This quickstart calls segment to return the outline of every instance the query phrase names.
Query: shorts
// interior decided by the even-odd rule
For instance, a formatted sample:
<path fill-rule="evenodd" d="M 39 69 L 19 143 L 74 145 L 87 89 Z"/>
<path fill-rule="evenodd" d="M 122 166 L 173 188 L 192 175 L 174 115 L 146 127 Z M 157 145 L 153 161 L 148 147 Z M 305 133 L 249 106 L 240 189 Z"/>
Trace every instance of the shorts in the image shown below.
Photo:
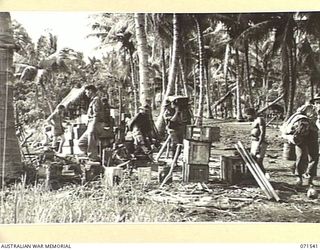
<path fill-rule="evenodd" d="M 260 146 L 260 149 L 259 146 L 259 142 L 257 141 L 252 141 L 251 144 L 250 153 L 254 156 L 258 156 L 259 154 L 259 158 L 263 159 L 266 153 L 267 147 L 267 142 L 263 141 Z"/>

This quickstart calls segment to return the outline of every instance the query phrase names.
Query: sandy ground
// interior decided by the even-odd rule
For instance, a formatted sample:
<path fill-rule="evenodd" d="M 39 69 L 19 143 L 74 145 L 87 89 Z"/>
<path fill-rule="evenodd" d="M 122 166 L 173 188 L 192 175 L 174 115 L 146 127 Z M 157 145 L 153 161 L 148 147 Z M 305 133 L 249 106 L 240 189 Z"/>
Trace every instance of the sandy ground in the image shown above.
<path fill-rule="evenodd" d="M 221 139 L 219 143 L 214 143 L 211 152 L 210 175 L 210 180 L 207 186 L 213 191 L 202 196 L 190 206 L 183 205 L 179 208 L 181 212 L 185 213 L 188 221 L 227 222 L 320 222 L 320 204 L 318 199 L 309 199 L 306 194 L 308 188 L 306 178 L 303 186 L 298 188 L 294 185 L 296 178 L 292 173 L 290 167 L 294 161 L 283 160 L 282 154 L 283 150 L 283 140 L 280 136 L 279 128 L 275 125 L 267 128 L 267 139 L 269 143 L 267 153 L 264 162 L 265 167 L 271 178 L 270 182 L 280 197 L 281 201 L 268 200 L 258 185 L 254 180 L 245 180 L 235 185 L 229 185 L 220 179 L 220 174 L 219 159 L 220 155 L 233 155 L 236 149 L 232 149 L 237 141 L 242 141 L 245 146 L 249 146 L 249 140 L 248 136 L 250 128 L 250 124 L 246 122 L 240 123 L 232 121 L 226 122 L 214 123 L 221 128 Z M 316 189 L 320 189 L 320 179 L 318 176 L 314 182 Z"/>

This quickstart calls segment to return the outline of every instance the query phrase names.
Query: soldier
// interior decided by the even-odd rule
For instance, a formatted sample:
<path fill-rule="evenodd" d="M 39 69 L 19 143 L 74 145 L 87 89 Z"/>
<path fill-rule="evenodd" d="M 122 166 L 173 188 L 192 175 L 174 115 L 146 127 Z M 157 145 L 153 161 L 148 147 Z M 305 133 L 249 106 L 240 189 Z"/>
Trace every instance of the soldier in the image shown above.
<path fill-rule="evenodd" d="M 306 136 L 306 140 L 307 144 L 306 143 L 308 154 L 308 164 L 306 169 L 302 176 L 303 177 L 307 179 L 308 179 L 308 185 L 312 185 L 313 184 L 313 180 L 317 173 L 317 167 L 319 159 L 319 151 L 318 134 L 318 130 L 319 130 L 316 124 L 317 122 L 318 117 L 318 113 L 316 109 L 316 106 L 310 103 L 308 104 L 303 106 L 299 108 L 297 112 L 301 114 L 306 115 L 309 119 L 309 132 Z"/>
<path fill-rule="evenodd" d="M 65 106 L 61 105 L 59 105 L 55 111 L 47 118 L 47 122 L 52 126 L 53 135 L 52 148 L 55 150 L 58 139 L 60 139 L 59 147 L 57 151 L 58 153 L 62 153 L 62 148 L 65 141 L 64 130 L 63 124 L 62 124 L 64 117 Z"/>
<path fill-rule="evenodd" d="M 135 153 L 137 153 L 142 150 L 143 152 L 151 157 L 151 147 L 152 141 L 153 125 L 153 121 L 151 121 L 151 117 L 150 112 L 151 112 L 150 107 L 149 105 L 144 105 L 139 108 L 139 113 L 134 117 L 133 118 L 129 124 L 129 129 L 132 133 L 133 139 L 134 139 L 135 149 Z"/>
<path fill-rule="evenodd" d="M 250 152 L 253 157 L 254 157 L 261 169 L 266 175 L 268 177 L 269 175 L 267 174 L 263 164 L 263 160 L 266 152 L 267 146 L 266 137 L 265 139 L 266 131 L 266 123 L 263 117 L 258 117 L 256 111 L 252 108 L 247 108 L 245 112 L 248 120 L 252 122 L 252 127 L 250 135 L 251 137 L 251 145 Z"/>
<path fill-rule="evenodd" d="M 88 109 L 87 116 L 88 114 L 88 121 L 87 128 L 83 135 L 80 137 L 78 145 L 81 151 L 87 154 L 90 160 L 95 161 L 99 161 L 98 148 L 98 140 L 103 133 L 105 125 L 104 118 L 104 114 L 103 105 L 100 99 L 97 94 L 97 88 L 93 85 L 89 85 L 85 87 L 85 92 L 86 96 L 90 99 L 90 103 Z"/>
<path fill-rule="evenodd" d="M 297 109 L 297 112 L 292 115 L 288 120 L 282 127 L 282 136 L 295 146 L 296 161 L 294 167 L 294 172 L 297 176 L 296 185 L 301 187 L 303 183 L 303 177 L 308 179 L 308 184 L 312 184 L 313 179 L 316 175 L 316 170 L 319 156 L 318 155 L 319 148 L 318 143 L 318 130 L 315 123 L 316 115 L 314 107 L 312 104 L 309 103 Z"/>
<path fill-rule="evenodd" d="M 184 134 L 185 130 L 185 126 L 182 115 L 182 112 L 177 104 L 168 100 L 167 100 L 165 104 L 164 121 L 165 119 L 168 134 L 170 137 L 172 156 L 174 155 L 177 147 L 177 144 L 182 144 L 183 142 Z"/>
<path fill-rule="evenodd" d="M 101 135 L 102 145 L 103 148 L 107 147 L 111 147 L 113 142 L 114 142 L 115 136 L 113 129 L 115 123 L 113 118 L 111 115 L 110 109 L 112 108 L 108 101 L 108 97 L 104 97 L 101 99 L 103 106 L 103 120 L 105 124 L 104 125 L 104 133 Z"/>

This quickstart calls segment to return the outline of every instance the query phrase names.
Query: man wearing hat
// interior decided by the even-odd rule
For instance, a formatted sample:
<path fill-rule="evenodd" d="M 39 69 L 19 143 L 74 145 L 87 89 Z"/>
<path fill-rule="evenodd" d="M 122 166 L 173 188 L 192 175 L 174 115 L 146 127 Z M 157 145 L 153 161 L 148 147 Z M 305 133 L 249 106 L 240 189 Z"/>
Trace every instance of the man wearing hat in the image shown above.
<path fill-rule="evenodd" d="M 179 106 L 174 102 L 169 101 L 171 100 L 166 100 L 165 107 L 165 111 L 163 117 L 166 123 L 166 127 L 168 134 L 170 137 L 172 156 L 174 155 L 177 147 L 177 144 L 182 144 L 183 142 L 184 134 L 185 130 L 185 126 L 184 122 L 182 118 L 182 112 Z"/>
<path fill-rule="evenodd" d="M 93 85 L 89 85 L 85 87 L 85 95 L 90 99 L 90 103 L 88 109 L 87 116 L 88 114 L 88 125 L 86 130 L 79 140 L 78 146 L 81 151 L 88 155 L 89 159 L 95 161 L 99 161 L 99 154 L 97 144 L 105 125 L 104 120 L 103 105 L 100 98 L 98 97 L 97 88 Z"/>

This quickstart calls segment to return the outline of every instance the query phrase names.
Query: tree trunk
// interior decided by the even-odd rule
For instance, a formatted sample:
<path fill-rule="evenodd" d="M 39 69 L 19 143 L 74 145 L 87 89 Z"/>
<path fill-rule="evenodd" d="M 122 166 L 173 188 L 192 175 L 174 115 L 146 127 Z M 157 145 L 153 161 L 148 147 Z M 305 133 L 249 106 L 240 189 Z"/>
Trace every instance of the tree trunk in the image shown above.
<path fill-rule="evenodd" d="M 310 90 L 311 100 L 313 100 L 314 96 L 314 84 L 315 86 L 314 81 L 314 79 L 311 75 L 310 80 Z"/>
<path fill-rule="evenodd" d="M 22 167 L 21 156 L 19 148 L 18 140 L 16 136 L 13 102 L 13 90 L 11 82 L 13 73 L 12 70 L 14 43 L 11 28 L 11 20 L 9 12 L 0 12 L 0 34 L 2 38 L 0 42 L 0 97 L 0 158 L 0 174 L 1 178 L 0 181 L 1 185 L 4 185 L 6 181 L 18 179 L 22 173 Z"/>
<path fill-rule="evenodd" d="M 293 43 L 293 47 L 290 46 L 289 53 L 289 77 L 290 81 L 289 96 L 289 101 L 288 106 L 289 114 L 291 115 L 293 114 L 294 106 L 294 102 L 296 87 L 296 61 L 295 46 Z M 292 37 L 292 42 L 294 43 L 294 39 Z"/>
<path fill-rule="evenodd" d="M 136 79 L 135 74 L 134 62 L 132 53 L 133 52 L 129 51 L 130 57 L 130 64 L 131 78 L 132 86 L 134 106 L 134 114 L 137 114 L 138 110 L 138 100 L 137 87 L 135 79 Z"/>
<path fill-rule="evenodd" d="M 181 75 L 182 85 L 183 83 L 184 95 L 187 96 L 188 96 L 187 83 L 186 78 L 186 74 L 185 70 L 184 65 L 181 58 L 180 58 L 179 62 Z"/>
<path fill-rule="evenodd" d="M 38 110 L 39 108 L 39 91 L 37 83 L 33 83 L 35 87 L 35 109 Z"/>
<path fill-rule="evenodd" d="M 228 43 L 226 46 L 225 52 L 224 65 L 223 70 L 224 74 L 225 86 L 225 93 L 228 93 L 229 89 L 228 82 L 228 65 L 229 59 L 230 47 Z M 224 117 L 227 118 L 228 116 L 228 111 L 232 112 L 232 102 L 231 97 L 229 101 L 229 102 L 224 105 Z"/>
<path fill-rule="evenodd" d="M 176 73 L 178 70 L 178 62 L 180 53 L 179 49 L 180 45 L 180 30 L 179 15 L 175 14 L 173 14 L 173 42 L 172 51 L 171 62 L 169 72 L 168 83 L 164 97 L 161 104 L 160 113 L 158 117 L 156 122 L 156 126 L 160 134 L 163 134 L 164 128 L 165 123 L 164 125 L 163 115 L 165 110 L 164 105 L 165 105 L 165 101 L 169 95 L 171 95 L 174 91 L 174 87 L 175 83 Z"/>
<path fill-rule="evenodd" d="M 197 104 L 197 90 L 196 92 L 197 88 L 197 80 L 195 67 L 197 66 L 194 66 L 193 68 L 193 72 L 194 88 L 193 93 L 194 97 L 193 102 L 193 115 L 196 116 Z"/>
<path fill-rule="evenodd" d="M 161 102 L 164 98 L 166 89 L 167 78 L 166 69 L 165 50 L 163 42 L 162 45 L 162 49 L 161 47 L 162 53 L 161 51 L 162 57 L 162 62 L 161 66 L 162 70 L 162 95 Z"/>
<path fill-rule="evenodd" d="M 211 99 L 210 92 L 209 75 L 209 63 L 207 60 L 205 67 L 206 79 L 205 84 L 206 82 L 206 95 L 207 111 L 207 117 L 208 119 L 212 119 L 213 117 L 211 106 Z"/>
<path fill-rule="evenodd" d="M 253 99 L 251 83 L 250 76 L 250 69 L 249 52 L 249 46 L 248 41 L 245 41 L 245 52 L 246 70 L 247 80 L 247 84 L 249 96 L 250 107 L 254 108 L 254 103 Z"/>
<path fill-rule="evenodd" d="M 293 18 L 292 14 L 287 14 L 289 15 L 285 30 L 285 35 L 286 33 L 285 39 L 282 44 L 281 51 L 282 73 L 282 87 L 284 92 L 284 96 L 286 112 L 286 120 L 293 114 L 294 100 L 295 93 L 296 87 L 296 51 L 294 34 L 293 25 Z"/>
<path fill-rule="evenodd" d="M 237 85 L 236 94 L 236 119 L 239 121 L 243 119 L 241 109 L 241 92 L 242 74 L 240 62 L 240 58 L 238 49 L 236 49 L 236 65 L 237 69 L 236 80 L 236 87 Z"/>
<path fill-rule="evenodd" d="M 195 16 L 196 27 L 197 31 L 198 46 L 199 60 L 199 105 L 197 115 L 196 125 L 198 126 L 202 126 L 203 118 L 204 95 L 203 93 L 204 91 L 204 67 L 203 63 L 204 53 L 204 48 L 203 39 L 202 28 L 198 16 Z"/>
<path fill-rule="evenodd" d="M 142 14 L 136 13 L 135 15 L 134 13 L 135 21 L 135 27 L 137 44 L 137 48 L 139 59 L 139 82 L 140 80 L 139 97 L 140 102 L 142 105 L 149 104 L 150 104 L 151 98 L 151 94 L 150 92 L 151 88 L 149 80 L 148 63 L 148 57 L 147 42 L 145 30 L 144 26 L 145 22 L 144 14 Z"/>

